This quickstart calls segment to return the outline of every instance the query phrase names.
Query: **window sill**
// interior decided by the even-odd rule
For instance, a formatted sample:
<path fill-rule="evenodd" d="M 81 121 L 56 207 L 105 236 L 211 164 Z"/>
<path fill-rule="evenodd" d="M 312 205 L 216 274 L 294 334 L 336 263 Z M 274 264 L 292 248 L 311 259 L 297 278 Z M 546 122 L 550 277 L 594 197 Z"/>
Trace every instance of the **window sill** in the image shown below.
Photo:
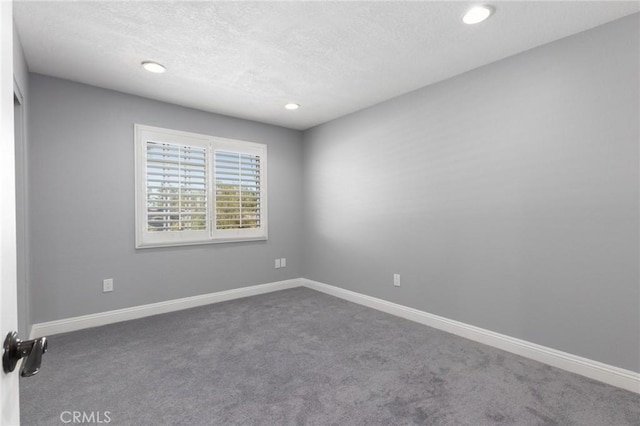
<path fill-rule="evenodd" d="M 213 240 L 181 241 L 183 242 L 157 243 L 136 243 L 135 248 L 138 249 L 146 249 L 152 248 L 173 247 L 185 246 L 198 245 L 214 244 L 229 243 L 236 243 L 258 241 L 266 241 L 268 238 L 265 236 L 261 237 L 232 238 L 220 238 Z"/>

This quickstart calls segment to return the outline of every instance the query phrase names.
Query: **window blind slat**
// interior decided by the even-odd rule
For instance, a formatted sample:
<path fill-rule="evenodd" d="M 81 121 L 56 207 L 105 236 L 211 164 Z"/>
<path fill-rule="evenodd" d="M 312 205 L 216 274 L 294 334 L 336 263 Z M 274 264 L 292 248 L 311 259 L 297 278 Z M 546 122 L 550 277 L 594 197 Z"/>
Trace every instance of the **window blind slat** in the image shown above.
<path fill-rule="evenodd" d="M 207 168 L 206 149 L 187 145 L 170 144 L 147 141 L 146 146 L 147 231 L 165 231 L 204 230 L 208 229 L 207 199 Z"/>
<path fill-rule="evenodd" d="M 215 205 L 216 217 L 215 229 L 234 229 L 257 228 L 261 227 L 259 206 L 261 195 L 260 191 L 261 161 L 260 156 L 228 151 L 216 150 L 214 154 L 215 185 L 216 201 Z"/>

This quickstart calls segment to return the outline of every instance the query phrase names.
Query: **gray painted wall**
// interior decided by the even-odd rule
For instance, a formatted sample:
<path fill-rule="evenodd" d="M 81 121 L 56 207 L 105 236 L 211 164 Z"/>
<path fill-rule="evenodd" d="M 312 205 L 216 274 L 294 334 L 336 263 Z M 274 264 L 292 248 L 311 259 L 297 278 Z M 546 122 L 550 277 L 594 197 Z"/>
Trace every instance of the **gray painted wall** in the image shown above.
<path fill-rule="evenodd" d="M 639 36 L 637 14 L 472 71 L 307 131 L 304 135 L 305 217 L 305 277 L 320 281 L 631 370 L 640 371 L 639 221 Z M 392 287 L 392 273 L 401 273 L 402 287 Z"/>
<path fill-rule="evenodd" d="M 32 320 L 36 323 L 298 277 L 302 276 L 301 261 L 302 149 L 300 132 L 253 122 L 207 113 L 50 77 L 32 74 L 30 79 L 29 164 L 31 269 L 31 302 Z M 218 244 L 134 250 L 134 123 L 138 123 L 268 144 L 268 175 L 269 240 L 260 242 Z M 102 280 L 111 277 L 115 280 L 113 293 L 102 293 Z M 274 259 L 287 257 L 287 268 L 274 270 Z"/>

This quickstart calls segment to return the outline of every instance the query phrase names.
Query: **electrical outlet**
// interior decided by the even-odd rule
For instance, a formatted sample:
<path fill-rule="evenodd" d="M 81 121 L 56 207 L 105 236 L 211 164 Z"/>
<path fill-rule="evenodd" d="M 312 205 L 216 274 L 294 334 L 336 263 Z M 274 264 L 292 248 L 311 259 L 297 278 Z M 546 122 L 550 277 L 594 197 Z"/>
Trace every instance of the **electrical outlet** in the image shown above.
<path fill-rule="evenodd" d="M 281 259 L 276 259 L 275 262 L 275 268 L 281 268 Z"/>
<path fill-rule="evenodd" d="M 286 258 L 282 258 L 280 259 L 281 265 L 281 267 L 284 268 L 286 267 Z"/>
<path fill-rule="evenodd" d="M 112 292 L 113 290 L 113 281 L 115 281 L 111 278 L 109 279 L 104 279 L 103 282 L 103 292 Z"/>
<path fill-rule="evenodd" d="M 397 287 L 400 287 L 401 285 L 400 274 L 394 274 L 393 277 L 393 285 Z"/>

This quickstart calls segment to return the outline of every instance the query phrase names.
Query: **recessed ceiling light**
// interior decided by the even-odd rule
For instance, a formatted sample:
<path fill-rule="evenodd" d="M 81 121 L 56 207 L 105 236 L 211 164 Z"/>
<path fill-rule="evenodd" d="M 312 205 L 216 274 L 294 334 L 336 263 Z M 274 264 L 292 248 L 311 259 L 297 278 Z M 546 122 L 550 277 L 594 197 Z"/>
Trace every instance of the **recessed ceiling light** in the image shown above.
<path fill-rule="evenodd" d="M 487 19 L 491 15 L 493 11 L 492 7 L 488 6 L 475 6 L 468 10 L 465 14 L 462 19 L 465 24 L 474 24 L 479 23 Z"/>
<path fill-rule="evenodd" d="M 162 65 L 158 63 L 151 61 L 146 61 L 141 63 L 142 67 L 148 71 L 154 73 L 164 73 L 167 69 Z"/>
<path fill-rule="evenodd" d="M 289 110 L 295 110 L 299 108 L 300 106 L 299 104 L 293 103 L 289 103 L 284 106 L 284 107 Z"/>

